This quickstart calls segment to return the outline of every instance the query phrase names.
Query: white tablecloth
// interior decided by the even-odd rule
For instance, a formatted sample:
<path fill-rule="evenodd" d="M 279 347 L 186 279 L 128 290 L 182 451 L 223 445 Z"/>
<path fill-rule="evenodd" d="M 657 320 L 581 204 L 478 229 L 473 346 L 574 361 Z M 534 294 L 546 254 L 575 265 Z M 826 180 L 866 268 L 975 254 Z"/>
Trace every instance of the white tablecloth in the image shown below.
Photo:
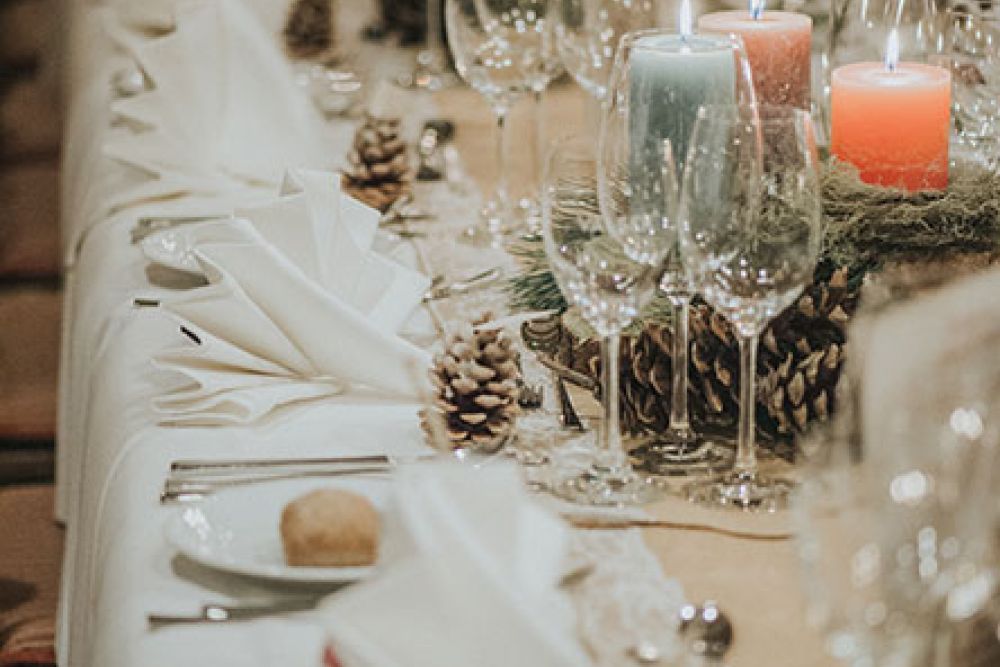
<path fill-rule="evenodd" d="M 129 131 L 112 116 L 110 77 L 130 60 L 112 46 L 106 33 L 109 7 L 79 0 L 70 3 L 69 114 L 63 176 L 63 228 L 66 269 L 66 297 L 60 389 L 57 515 L 68 528 L 58 635 L 58 658 L 62 667 L 158 667 L 175 664 L 310 667 L 317 664 L 323 634 L 307 615 L 212 627 L 176 627 L 153 631 L 146 624 L 147 613 L 194 613 L 207 601 L 237 601 L 277 595 L 284 590 L 259 581 L 213 571 L 177 556 L 164 540 L 163 525 L 177 507 L 160 505 L 158 495 L 170 463 L 173 459 L 250 456 L 313 456 L 356 453 L 418 454 L 427 452 L 416 416 L 417 406 L 350 394 L 329 401 L 286 408 L 258 424 L 240 428 L 173 428 L 159 426 L 149 402 L 168 385 L 149 360 L 158 352 L 182 340 L 175 322 L 154 307 L 135 306 L 135 297 L 159 298 L 190 283 L 149 265 L 129 235 L 141 215 L 217 213 L 275 195 L 276 188 L 266 186 L 158 201 L 133 202 L 117 209 L 110 204 L 148 176 L 106 156 L 103 149 L 111 136 Z M 416 254 L 451 280 L 511 259 L 495 251 L 454 253 L 452 241 L 477 215 L 477 195 L 441 187 L 433 198 L 436 212 L 446 222 L 440 234 L 445 243 L 421 242 Z M 611 546 L 632 551 L 621 576 L 648 590 L 665 590 L 673 600 L 678 589 L 665 579 L 637 534 L 613 540 Z M 353 131 L 354 121 L 334 121 L 316 135 L 334 156 L 345 156 Z M 425 97 L 414 93 L 401 103 L 409 126 L 417 126 L 433 108 Z M 473 315 L 498 297 L 496 291 L 452 304 L 462 317 Z M 626 632 L 641 632 L 651 606 L 641 606 L 643 619 L 615 613 Z M 250 5 L 274 27 L 280 15 L 271 0 L 256 0 Z M 365 14 L 352 1 L 351 24 L 343 29 L 354 35 Z M 360 61 L 374 71 L 386 67 L 361 49 Z M 130 9 L 157 8 L 165 2 L 128 2 Z M 588 605 L 596 610 L 589 624 L 602 627 L 600 606 Z M 622 648 L 604 641 L 618 659 L 625 654 Z M 607 591 L 596 591 L 603 603 Z"/>

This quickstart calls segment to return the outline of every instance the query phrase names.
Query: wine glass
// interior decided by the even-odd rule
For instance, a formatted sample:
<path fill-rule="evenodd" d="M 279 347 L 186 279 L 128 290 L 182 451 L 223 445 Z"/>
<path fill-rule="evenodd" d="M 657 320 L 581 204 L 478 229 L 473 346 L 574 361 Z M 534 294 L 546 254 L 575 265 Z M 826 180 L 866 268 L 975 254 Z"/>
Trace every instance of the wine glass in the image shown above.
<path fill-rule="evenodd" d="M 481 21 L 489 34 L 498 34 L 511 43 L 519 61 L 519 66 L 532 99 L 533 133 L 532 141 L 536 181 L 532 192 L 519 200 L 518 207 L 526 222 L 528 234 L 537 235 L 540 231 L 540 216 L 538 208 L 538 189 L 540 185 L 542 170 L 542 148 L 544 140 L 543 96 L 550 83 L 562 73 L 563 69 L 555 44 L 554 0 L 475 0 Z"/>
<path fill-rule="evenodd" d="M 401 86 L 437 91 L 455 85 L 454 75 L 449 71 L 442 30 L 443 23 L 442 8 L 443 0 L 424 0 L 425 27 L 425 46 L 418 53 L 416 58 L 417 62 L 412 72 L 400 75 L 396 80 Z"/>
<path fill-rule="evenodd" d="M 793 302 L 812 277 L 821 242 L 821 212 L 818 160 L 810 114 L 794 108 L 745 105 L 705 106 L 698 112 L 687 155 L 679 213 L 681 258 L 688 275 L 706 301 L 729 320 L 736 332 L 740 349 L 740 412 L 737 448 L 733 469 L 720 477 L 693 483 L 688 489 L 691 500 L 746 509 L 775 510 L 786 501 L 790 483 L 759 474 L 755 451 L 755 383 L 758 336 L 769 321 Z"/>
<path fill-rule="evenodd" d="M 731 448 L 716 443 L 695 432 L 691 426 L 688 411 L 689 306 L 694 290 L 679 260 L 674 189 L 662 181 L 663 163 L 669 159 L 673 173 L 674 154 L 683 160 L 699 106 L 703 104 L 728 104 L 753 101 L 753 86 L 748 62 L 740 37 L 720 35 L 685 35 L 663 30 L 645 30 L 627 33 L 621 40 L 602 115 L 601 142 L 602 177 L 618 171 L 631 175 L 627 197 L 630 219 L 629 235 L 643 237 L 646 256 L 642 261 L 653 261 L 663 270 L 659 288 L 672 307 L 671 404 L 668 430 L 650 438 L 631 454 L 641 460 L 641 469 L 658 474 L 676 474 L 707 471 L 731 457 Z M 680 54 L 688 54 L 699 69 L 694 76 L 688 67 L 677 67 Z M 678 152 L 668 155 L 663 150 L 664 141 Z M 606 179 L 602 178 L 602 197 L 606 197 Z"/>
<path fill-rule="evenodd" d="M 996 399 L 1000 372 L 993 351 L 985 352 L 963 346 L 949 354 L 918 361 L 919 376 L 931 376 L 935 381 L 914 385 L 911 392 L 880 402 L 878 419 L 886 424 L 877 439 L 858 441 L 859 430 L 846 427 L 864 416 L 839 413 L 833 427 L 811 433 L 801 447 L 806 461 L 803 482 L 794 494 L 793 509 L 811 622 L 827 632 L 829 653 L 851 665 L 930 664 L 928 656 L 950 632 L 996 613 L 989 600 L 996 597 L 998 508 L 992 499 L 1000 446 L 1000 404 Z M 961 653 L 976 649 L 957 641 L 952 649 Z"/>
<path fill-rule="evenodd" d="M 582 316 L 602 339 L 602 386 L 601 397 L 604 413 L 594 458 L 589 468 L 555 484 L 553 490 L 559 495 L 580 503 L 603 505 L 626 505 L 644 502 L 657 496 L 657 489 L 648 478 L 638 475 L 628 462 L 622 444 L 619 415 L 619 380 L 620 332 L 631 322 L 654 293 L 658 271 L 651 263 L 633 260 L 616 237 L 607 233 L 605 220 L 625 217 L 617 211 L 609 211 L 603 216 L 597 201 L 597 151 L 592 138 L 573 137 L 557 141 L 547 159 L 543 192 L 543 244 L 555 277 L 568 302 L 579 309 Z"/>
<path fill-rule="evenodd" d="M 502 234 L 514 229 L 514 219 L 508 186 L 508 158 L 507 121 L 510 108 L 528 92 L 517 45 L 505 31 L 489 31 L 481 19 L 477 6 L 477 0 L 446 0 L 445 10 L 448 42 L 459 74 L 470 86 L 482 95 L 490 106 L 497 122 L 496 145 L 496 159 L 498 166 L 498 176 L 494 194 L 481 210 L 481 223 L 463 231 L 463 239 L 476 245 L 499 245 Z"/>
<path fill-rule="evenodd" d="M 596 129 L 600 104 L 607 94 L 607 88 L 620 38 L 629 31 L 656 26 L 657 9 L 653 0 L 554 0 L 557 5 L 555 32 L 557 49 L 564 66 L 593 101 L 587 110 L 592 121 L 591 126 Z"/>
<path fill-rule="evenodd" d="M 933 30 L 935 51 L 929 60 L 950 70 L 952 74 L 952 157 L 962 159 L 994 170 L 1000 160 L 1000 23 L 998 19 L 955 9 L 947 9 L 934 16 Z"/>

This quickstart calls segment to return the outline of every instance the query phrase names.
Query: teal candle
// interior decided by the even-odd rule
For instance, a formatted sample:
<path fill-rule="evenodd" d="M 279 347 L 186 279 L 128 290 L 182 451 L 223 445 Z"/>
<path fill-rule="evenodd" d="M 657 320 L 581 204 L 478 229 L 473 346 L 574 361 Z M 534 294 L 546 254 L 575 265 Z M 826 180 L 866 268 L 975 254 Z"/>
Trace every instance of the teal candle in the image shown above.
<path fill-rule="evenodd" d="M 630 142 L 633 152 L 633 166 L 639 160 L 656 174 L 663 152 L 663 141 L 670 139 L 679 170 L 685 161 L 691 132 L 700 106 L 710 104 L 733 104 L 736 100 L 736 54 L 732 37 L 718 35 L 650 33 L 638 36 L 631 49 L 629 68 L 629 122 Z"/>

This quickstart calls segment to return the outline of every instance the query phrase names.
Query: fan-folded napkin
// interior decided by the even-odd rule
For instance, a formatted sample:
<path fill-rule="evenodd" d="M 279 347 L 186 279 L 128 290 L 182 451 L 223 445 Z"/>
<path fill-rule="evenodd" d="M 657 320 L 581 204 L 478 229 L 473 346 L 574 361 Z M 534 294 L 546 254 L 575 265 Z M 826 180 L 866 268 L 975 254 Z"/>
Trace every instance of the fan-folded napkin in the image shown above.
<path fill-rule="evenodd" d="M 114 133 L 103 149 L 108 155 L 151 174 L 154 178 L 120 197 L 120 206 L 136 200 L 185 193 L 210 193 L 279 185 L 284 170 L 293 166 L 319 167 L 332 165 L 334 150 L 324 150 L 322 120 L 295 79 L 273 36 L 266 30 L 257 16 L 239 0 L 211 0 L 199 3 L 177 5 L 175 31 L 154 39 L 144 39 L 121 26 L 122 16 L 108 22 L 110 36 L 133 57 L 151 81 L 151 89 L 133 97 L 114 101 L 114 112 L 149 129 L 138 131 L 122 129 Z"/>
<path fill-rule="evenodd" d="M 537 667 L 585 667 L 591 663 L 574 633 L 575 618 L 570 600 L 558 588 L 566 561 L 569 534 L 565 524 L 530 500 L 513 465 L 497 465 L 476 469 L 456 463 L 431 463 L 399 469 L 390 506 L 385 516 L 377 572 L 373 578 L 331 597 L 322 610 L 335 652 L 346 667 L 509 667 L 516 664 Z"/>
<path fill-rule="evenodd" d="M 383 394 L 412 398 L 418 395 L 417 381 L 429 363 L 427 353 L 401 338 L 397 333 L 421 300 L 429 282 L 426 277 L 372 251 L 379 214 L 341 193 L 337 174 L 298 170 L 289 173 L 279 198 L 268 205 L 237 211 L 237 219 L 187 228 L 185 244 L 192 249 L 209 284 L 164 300 L 163 308 L 178 317 L 195 344 L 166 351 L 155 358 L 159 367 L 181 373 L 189 382 L 155 401 L 166 422 L 200 424 L 244 423 L 258 419 L 280 405 L 331 396 L 357 384 Z"/>

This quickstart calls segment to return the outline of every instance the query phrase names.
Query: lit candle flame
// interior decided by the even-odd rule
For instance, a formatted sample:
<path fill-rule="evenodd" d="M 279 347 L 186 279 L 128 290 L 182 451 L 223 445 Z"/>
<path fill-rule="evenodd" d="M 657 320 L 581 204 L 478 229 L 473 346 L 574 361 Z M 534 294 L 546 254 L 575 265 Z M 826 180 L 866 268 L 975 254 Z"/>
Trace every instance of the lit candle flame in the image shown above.
<path fill-rule="evenodd" d="M 889 33 L 887 40 L 885 55 L 885 67 L 888 72 L 895 72 L 899 61 L 899 43 L 898 28 L 893 28 Z"/>
<path fill-rule="evenodd" d="M 693 21 L 690 0 L 682 0 L 680 4 L 678 23 L 678 27 L 681 38 L 685 40 L 693 34 Z"/>
<path fill-rule="evenodd" d="M 762 18 L 766 4 L 766 0 L 750 0 L 750 5 L 749 10 L 751 18 L 755 20 L 758 20 Z"/>

